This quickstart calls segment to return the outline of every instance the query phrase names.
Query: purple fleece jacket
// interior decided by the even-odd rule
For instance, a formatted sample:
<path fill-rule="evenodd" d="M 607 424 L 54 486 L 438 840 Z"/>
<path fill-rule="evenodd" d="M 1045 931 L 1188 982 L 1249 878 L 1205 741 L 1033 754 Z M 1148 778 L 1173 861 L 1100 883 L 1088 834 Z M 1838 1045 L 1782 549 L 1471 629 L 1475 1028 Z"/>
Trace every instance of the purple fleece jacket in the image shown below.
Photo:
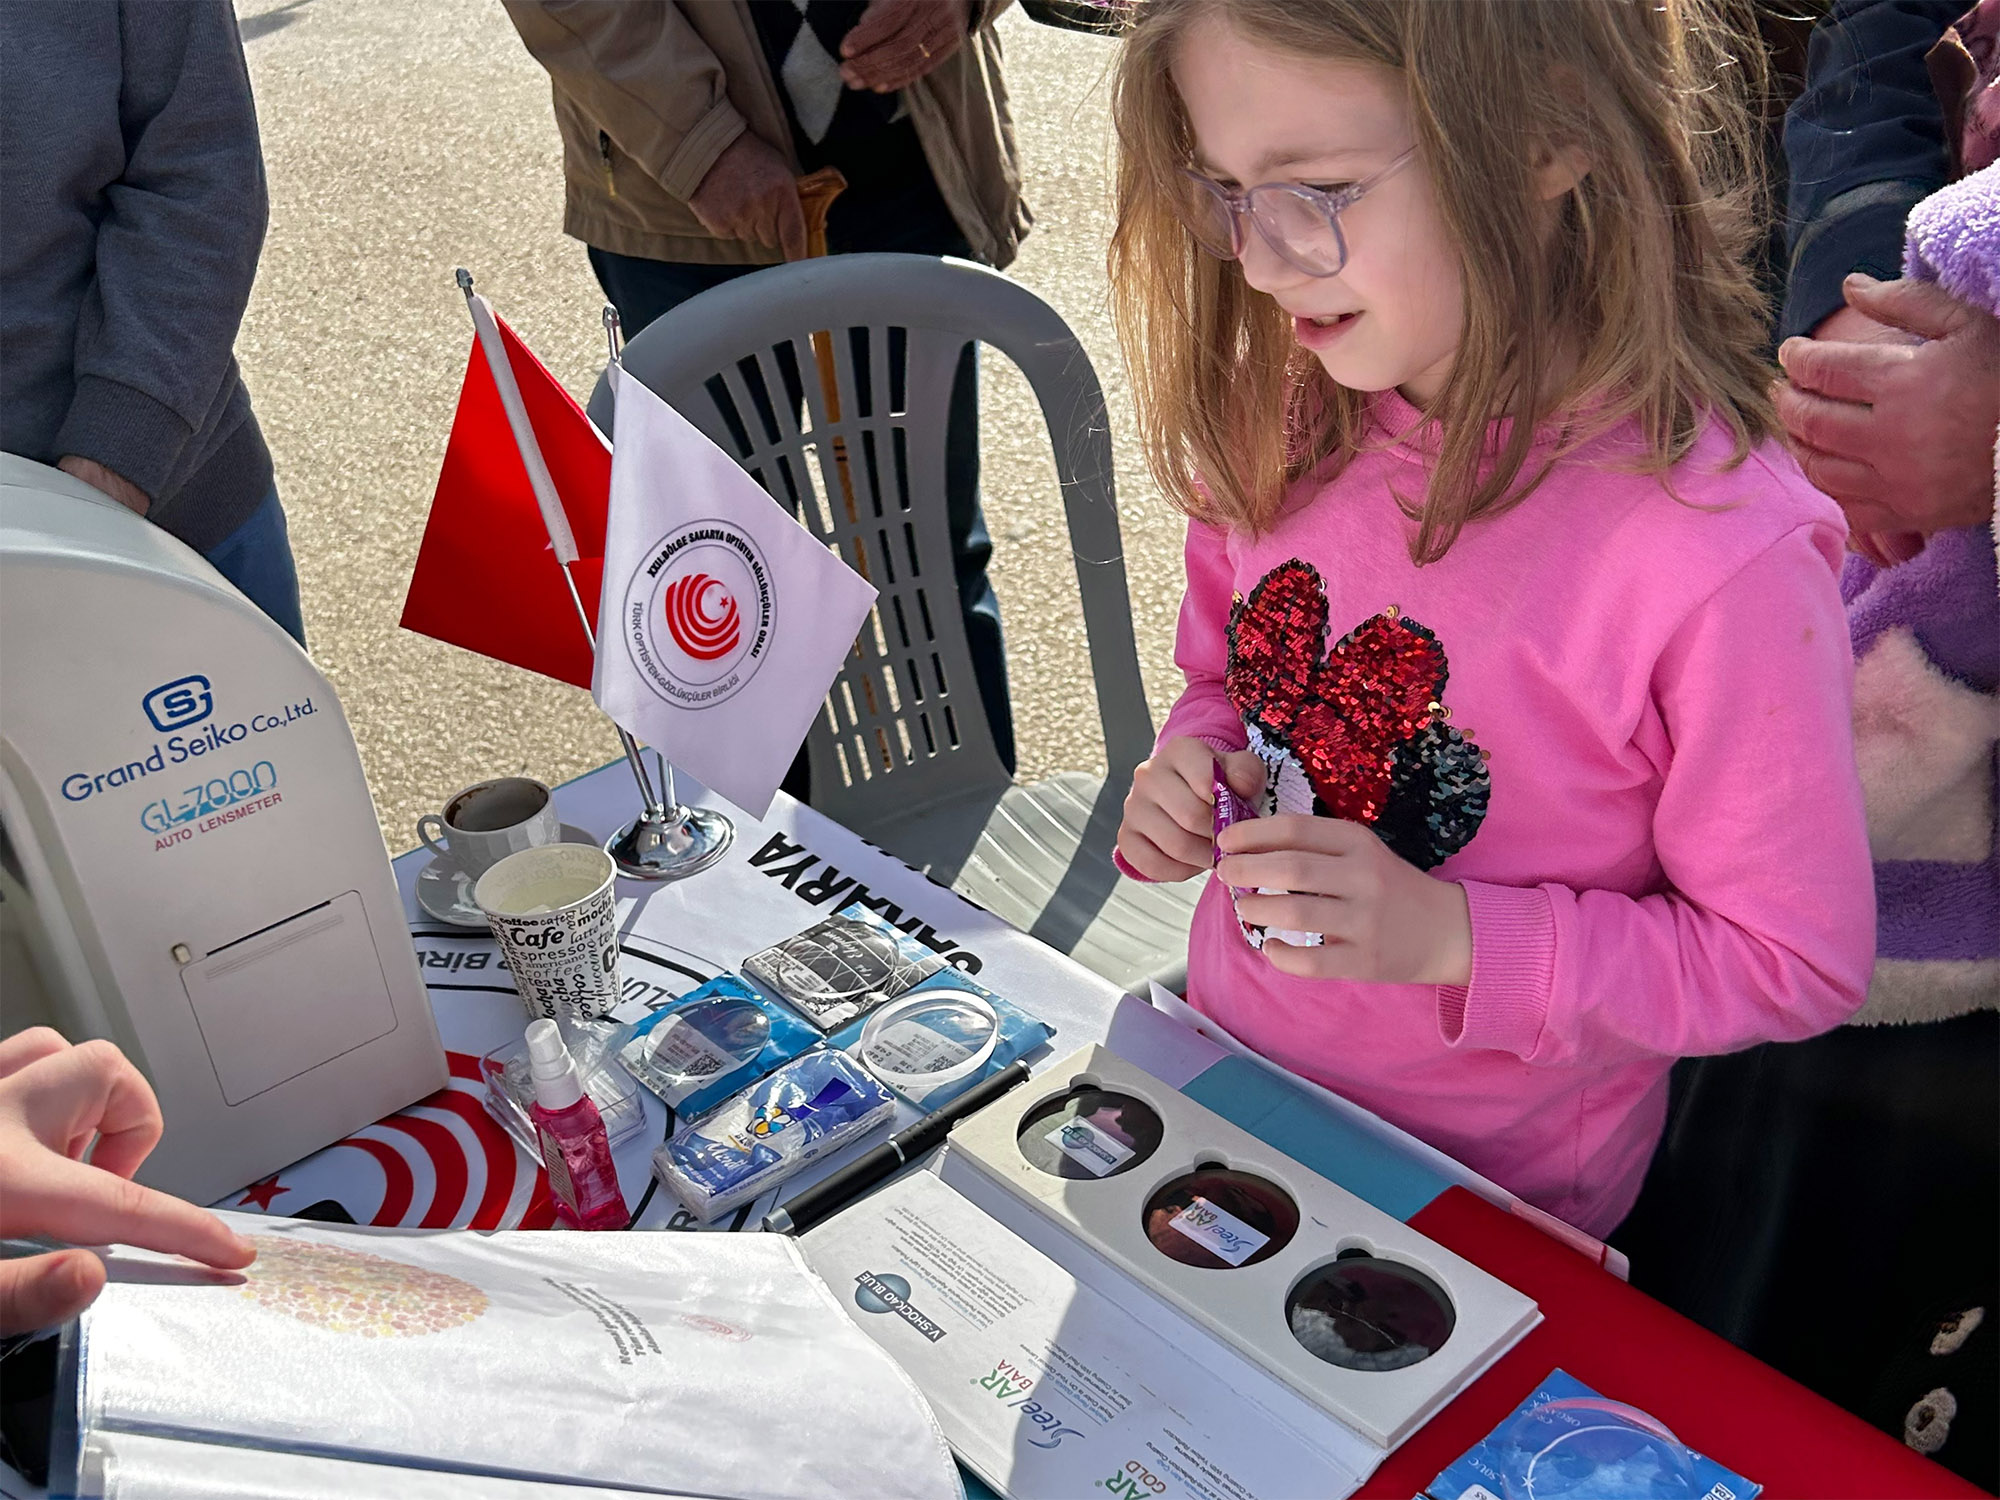
<path fill-rule="evenodd" d="M 1995 1003 L 2000 994 L 2000 832 L 1994 825 L 2000 798 L 2000 591 L 1993 522 L 1933 533 L 1919 556 L 1889 570 L 1850 554 L 1841 581 L 1857 664 L 1856 729 L 1877 857 L 1878 969 L 1862 1022 L 1928 1020 Z M 1906 275 L 1932 280 L 1959 299 L 2000 316 L 2000 166 L 1991 166 L 1941 190 L 1912 210 L 1907 227 Z"/>

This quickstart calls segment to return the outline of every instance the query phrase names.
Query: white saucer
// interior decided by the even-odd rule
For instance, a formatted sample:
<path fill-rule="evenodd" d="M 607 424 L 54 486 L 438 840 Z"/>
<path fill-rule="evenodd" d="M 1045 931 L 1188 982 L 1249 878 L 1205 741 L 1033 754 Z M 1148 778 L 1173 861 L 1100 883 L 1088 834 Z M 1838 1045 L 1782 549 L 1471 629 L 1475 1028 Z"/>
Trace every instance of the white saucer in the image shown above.
<path fill-rule="evenodd" d="M 474 879 L 446 857 L 434 857 L 418 874 L 415 891 L 417 902 L 424 912 L 437 920 L 453 926 L 484 929 L 487 921 L 472 899 Z M 594 845 L 598 842 L 593 835 L 575 826 L 564 824 L 561 829 L 561 842 Z"/>

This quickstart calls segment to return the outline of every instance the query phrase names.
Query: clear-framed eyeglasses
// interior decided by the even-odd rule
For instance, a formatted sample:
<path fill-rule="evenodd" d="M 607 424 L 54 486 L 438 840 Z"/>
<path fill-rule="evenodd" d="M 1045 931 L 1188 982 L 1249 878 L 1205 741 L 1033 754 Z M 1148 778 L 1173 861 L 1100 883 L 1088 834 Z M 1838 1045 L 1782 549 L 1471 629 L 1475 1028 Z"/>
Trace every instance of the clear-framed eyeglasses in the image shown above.
<path fill-rule="evenodd" d="M 1202 249 L 1222 259 L 1240 259 L 1245 246 L 1248 221 L 1276 254 L 1295 269 L 1315 277 L 1329 277 L 1342 271 L 1349 255 L 1339 216 L 1376 186 L 1408 164 L 1415 156 L 1414 146 L 1368 178 L 1327 190 L 1291 183 L 1268 183 L 1234 191 L 1189 168 L 1182 171 L 1185 187 L 1180 216 Z"/>

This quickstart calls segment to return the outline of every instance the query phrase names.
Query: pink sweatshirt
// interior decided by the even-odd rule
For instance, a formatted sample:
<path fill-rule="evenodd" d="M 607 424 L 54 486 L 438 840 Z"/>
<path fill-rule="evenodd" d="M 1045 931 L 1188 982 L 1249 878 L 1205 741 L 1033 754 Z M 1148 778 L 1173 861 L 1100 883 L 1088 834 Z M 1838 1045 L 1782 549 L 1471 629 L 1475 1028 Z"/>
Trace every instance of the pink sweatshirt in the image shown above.
<path fill-rule="evenodd" d="M 1671 1061 L 1827 1031 L 1862 1004 L 1874 953 L 1874 893 L 1850 724 L 1851 659 L 1837 581 L 1845 529 L 1840 513 L 1774 444 L 1727 471 L 1728 436 L 1712 426 L 1666 484 L 1616 467 L 1637 429 L 1618 430 L 1563 460 L 1521 506 L 1468 527 L 1441 562 L 1416 568 L 1394 492 L 1421 495 L 1423 451 L 1414 409 L 1391 393 L 1376 404 L 1384 439 L 1258 539 L 1191 524 L 1176 655 L 1189 684 L 1160 731 L 1235 751 L 1255 735 L 1292 810 L 1378 808 L 1373 825 L 1406 858 L 1466 888 L 1474 934 L 1468 988 L 1302 980 L 1278 973 L 1243 935 L 1226 888 L 1210 877 L 1189 937 L 1190 1001 L 1262 1054 L 1403 1126 L 1537 1205 L 1602 1236 L 1629 1212 L 1663 1126 Z"/>

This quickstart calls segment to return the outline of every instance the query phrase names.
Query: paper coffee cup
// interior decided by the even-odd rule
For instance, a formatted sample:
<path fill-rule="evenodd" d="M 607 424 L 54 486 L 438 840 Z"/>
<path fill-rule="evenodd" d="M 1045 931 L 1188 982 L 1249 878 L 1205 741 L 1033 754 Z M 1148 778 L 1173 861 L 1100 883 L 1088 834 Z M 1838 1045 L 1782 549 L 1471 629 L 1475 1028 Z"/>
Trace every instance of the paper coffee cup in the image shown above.
<path fill-rule="evenodd" d="M 566 1007 L 582 1019 L 600 1019 L 617 1004 L 619 993 L 614 861 L 600 849 L 588 845 L 556 844 L 519 851 L 497 862 L 478 879 L 472 897 L 487 919 L 530 1018 L 558 1019 Z"/>

